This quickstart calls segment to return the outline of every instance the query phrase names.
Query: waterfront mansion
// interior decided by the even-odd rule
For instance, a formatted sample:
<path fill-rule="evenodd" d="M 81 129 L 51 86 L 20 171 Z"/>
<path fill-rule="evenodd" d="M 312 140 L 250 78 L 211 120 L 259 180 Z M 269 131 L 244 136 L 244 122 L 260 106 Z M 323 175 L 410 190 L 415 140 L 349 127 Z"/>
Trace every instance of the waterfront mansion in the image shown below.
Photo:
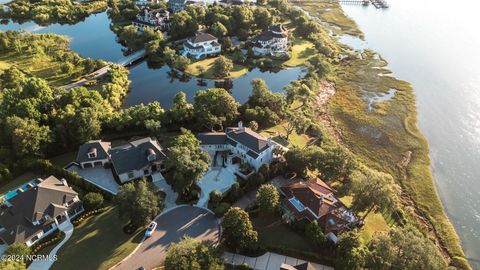
<path fill-rule="evenodd" d="M 137 14 L 135 19 L 133 20 L 132 24 L 137 27 L 138 30 L 141 31 L 145 28 L 148 27 L 152 28 L 153 30 L 166 31 L 170 28 L 170 15 L 168 10 L 162 9 L 152 9 L 148 7 L 144 7 L 139 14 Z"/>
<path fill-rule="evenodd" d="M 230 127 L 226 128 L 225 132 L 211 132 L 198 134 L 198 138 L 201 142 L 201 149 L 215 155 L 216 152 L 228 152 L 227 164 L 240 163 L 247 163 L 257 170 L 264 164 L 269 164 L 272 162 L 274 154 L 274 150 L 277 145 L 278 144 L 273 141 L 254 131 L 249 128 L 243 127 L 243 123 L 240 121 L 237 127 Z"/>
<path fill-rule="evenodd" d="M 187 39 L 184 43 L 184 48 L 183 55 L 192 58 L 197 59 L 204 58 L 210 56 L 219 54 L 221 51 L 221 45 L 216 37 L 210 34 L 206 33 L 197 33 L 196 35 Z"/>
<path fill-rule="evenodd" d="M 255 55 L 267 56 L 268 55 L 275 56 L 273 55 L 287 54 L 289 49 L 288 30 L 281 24 L 271 25 L 267 30 L 256 36 L 252 39 L 253 51 Z"/>

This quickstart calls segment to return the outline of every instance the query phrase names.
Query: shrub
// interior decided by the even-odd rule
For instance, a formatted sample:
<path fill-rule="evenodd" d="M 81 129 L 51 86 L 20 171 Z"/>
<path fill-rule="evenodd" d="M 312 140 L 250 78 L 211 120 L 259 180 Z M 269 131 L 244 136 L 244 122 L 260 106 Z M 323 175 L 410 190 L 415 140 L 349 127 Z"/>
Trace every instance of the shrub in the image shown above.
<path fill-rule="evenodd" d="M 230 203 L 233 203 L 242 197 L 244 193 L 240 186 L 241 185 L 237 182 L 235 182 L 227 192 L 225 196 L 226 201 Z"/>
<path fill-rule="evenodd" d="M 102 194 L 94 192 L 88 192 L 83 198 L 83 203 L 85 207 L 86 210 L 91 210 L 96 209 L 102 205 L 104 200 Z"/>
<path fill-rule="evenodd" d="M 76 226 L 80 225 L 85 220 L 90 217 L 94 215 L 99 214 L 107 210 L 107 207 L 103 207 L 98 209 L 86 212 L 85 212 L 79 216 L 76 217 L 72 222 L 73 225 Z"/>
<path fill-rule="evenodd" d="M 228 203 L 222 202 L 213 210 L 215 214 L 217 217 L 221 217 L 227 212 L 231 205 Z"/>
<path fill-rule="evenodd" d="M 209 205 L 209 207 L 214 209 L 215 208 L 218 206 L 222 199 L 222 195 L 219 191 L 213 190 L 215 191 L 210 192 Z"/>
<path fill-rule="evenodd" d="M 38 254 L 42 249 L 56 244 L 62 240 L 65 234 L 61 231 L 56 231 L 58 232 L 53 233 L 42 239 L 36 243 L 31 247 L 32 254 Z"/>
<path fill-rule="evenodd" d="M 14 257 L 16 257 L 25 258 L 26 256 L 31 254 L 31 250 L 26 244 L 22 243 L 14 243 L 8 247 L 4 253 L 4 255 L 11 255 Z"/>

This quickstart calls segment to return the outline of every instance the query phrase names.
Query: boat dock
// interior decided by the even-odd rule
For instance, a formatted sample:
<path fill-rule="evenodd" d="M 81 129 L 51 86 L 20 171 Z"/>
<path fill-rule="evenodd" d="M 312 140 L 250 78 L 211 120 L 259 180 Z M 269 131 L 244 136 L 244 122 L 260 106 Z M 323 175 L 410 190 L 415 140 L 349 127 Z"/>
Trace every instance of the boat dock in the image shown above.
<path fill-rule="evenodd" d="M 375 8 L 380 9 L 385 9 L 389 7 L 389 6 L 386 0 L 339 0 L 337 1 L 343 4 L 356 5 L 360 5 L 367 6 L 370 4 L 372 4 Z M 331 1 L 333 0 L 329 0 L 327 1 Z"/>

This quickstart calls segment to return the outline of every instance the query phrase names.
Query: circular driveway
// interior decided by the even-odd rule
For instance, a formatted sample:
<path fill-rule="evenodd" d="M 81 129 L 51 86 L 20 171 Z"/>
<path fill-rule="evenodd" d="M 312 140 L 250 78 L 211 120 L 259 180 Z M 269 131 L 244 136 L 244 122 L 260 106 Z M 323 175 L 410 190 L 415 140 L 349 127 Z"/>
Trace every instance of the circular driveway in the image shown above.
<path fill-rule="evenodd" d="M 174 208 L 163 213 L 154 220 L 157 222 L 157 227 L 152 236 L 144 240 L 134 252 L 123 261 L 112 268 L 116 270 L 132 270 L 137 269 L 143 266 L 146 269 L 151 269 L 162 264 L 166 256 L 166 250 L 171 243 L 175 243 L 179 241 L 185 236 L 189 236 L 193 238 L 215 242 L 219 241 L 220 232 L 218 219 L 212 213 L 205 209 L 192 206 L 185 205 Z"/>

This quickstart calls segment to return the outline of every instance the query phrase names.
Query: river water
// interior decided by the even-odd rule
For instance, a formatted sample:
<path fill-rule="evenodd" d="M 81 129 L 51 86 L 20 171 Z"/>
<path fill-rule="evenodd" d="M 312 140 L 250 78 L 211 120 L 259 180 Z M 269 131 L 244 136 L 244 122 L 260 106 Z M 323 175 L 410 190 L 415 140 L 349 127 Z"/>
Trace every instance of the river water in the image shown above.
<path fill-rule="evenodd" d="M 480 31 L 479 0 L 440 1 L 436 0 L 387 0 L 391 7 L 387 10 L 376 10 L 373 6 L 368 7 L 344 5 L 345 12 L 356 21 L 366 36 L 366 41 L 362 46 L 370 47 L 381 54 L 388 62 L 396 77 L 411 82 L 415 90 L 419 115 L 419 125 L 429 142 L 432 167 L 438 190 L 447 213 L 458 233 L 467 256 L 475 269 L 480 269 L 480 66 Z"/>
<path fill-rule="evenodd" d="M 46 27 L 39 26 L 32 22 L 22 24 L 10 22 L 5 25 L 0 25 L 0 31 L 15 30 L 22 30 L 35 33 L 54 33 L 68 36 L 71 41 L 70 48 L 82 56 L 116 62 L 124 57 L 125 48 L 116 41 L 116 36 L 110 29 L 110 21 L 105 11 L 104 12 L 89 16 L 83 21 L 73 25 L 65 25 L 53 24 Z M 165 66 L 158 68 L 150 67 L 145 61 L 130 68 L 131 91 L 127 95 L 124 103 L 126 107 L 142 103 L 146 104 L 153 101 L 159 101 L 164 108 L 168 108 L 172 102 L 174 95 L 180 91 L 185 91 L 188 100 L 192 101 L 196 91 L 212 87 L 218 86 L 218 82 L 211 80 L 204 80 L 200 83 L 196 78 L 181 76 L 172 76 L 169 68 Z M 230 92 L 236 100 L 243 103 L 247 100 L 251 92 L 250 81 L 255 78 L 262 78 L 273 92 L 281 92 L 285 86 L 293 80 L 303 77 L 307 72 L 300 67 L 295 67 L 281 70 L 277 72 L 261 71 L 257 69 L 253 69 L 243 76 L 231 81 L 230 86 Z"/>

